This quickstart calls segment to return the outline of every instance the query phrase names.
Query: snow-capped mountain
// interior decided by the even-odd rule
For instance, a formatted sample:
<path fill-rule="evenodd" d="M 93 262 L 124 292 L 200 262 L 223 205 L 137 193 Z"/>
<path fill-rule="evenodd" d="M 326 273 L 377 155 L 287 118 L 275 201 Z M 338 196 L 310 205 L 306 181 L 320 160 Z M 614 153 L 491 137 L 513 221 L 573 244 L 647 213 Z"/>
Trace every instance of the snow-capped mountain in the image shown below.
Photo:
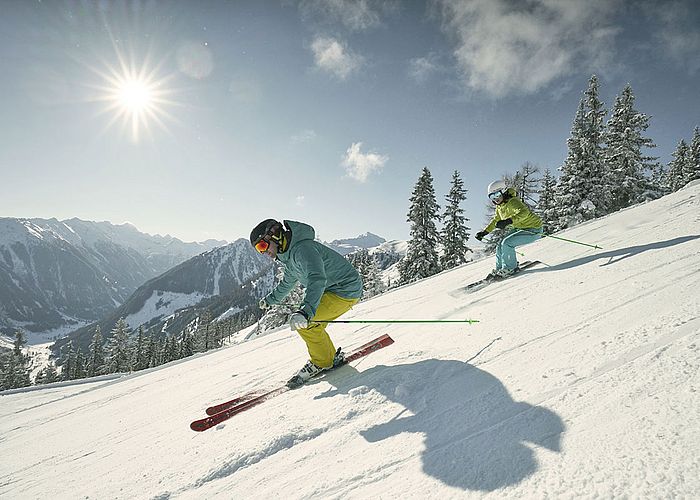
<path fill-rule="evenodd" d="M 297 334 L 286 328 L 259 338 L 111 380 L 100 379 L 18 390 L 0 396 L 0 498 L 324 498 L 448 499 L 633 498 L 698 498 L 699 486 L 700 414 L 697 395 L 700 391 L 700 224 L 700 181 L 677 192 L 556 234 L 565 238 L 600 245 L 598 250 L 546 237 L 518 250 L 541 263 L 517 276 L 470 293 L 464 288 L 493 268 L 493 255 L 358 303 L 343 320 L 476 319 L 478 324 L 333 324 L 328 330 L 335 344 L 349 350 L 385 333 L 396 343 L 244 412 L 203 433 L 192 433 L 187 424 L 204 416 L 205 408 L 253 390 L 274 389 L 302 366 L 308 355 Z"/>
<path fill-rule="evenodd" d="M 370 232 L 354 237 L 356 238 L 338 239 L 323 243 L 333 249 L 342 255 L 346 255 L 361 249 L 367 249 L 376 247 L 386 242 L 385 239 Z"/>
<path fill-rule="evenodd" d="M 170 236 L 151 235 L 140 232 L 130 224 L 116 225 L 106 222 L 94 222 L 79 220 L 0 218 L 0 332 L 9 333 L 17 326 L 32 332 L 45 332 L 98 319 L 126 300 L 140 285 L 191 257 L 226 243 L 212 239 L 201 243 L 186 243 Z"/>
<path fill-rule="evenodd" d="M 133 331 L 141 326 L 169 333 L 178 333 L 205 311 L 214 319 L 224 314 L 243 311 L 257 306 L 259 298 L 270 291 L 274 282 L 274 262 L 255 251 L 246 239 L 239 239 L 232 243 L 195 256 L 140 286 L 124 303 L 96 322 L 73 332 L 67 337 L 84 349 L 88 346 L 97 325 L 101 328 L 104 337 L 108 338 L 111 330 L 119 318 L 124 318 Z M 58 351 L 67 339 L 56 342 L 54 350 Z"/>

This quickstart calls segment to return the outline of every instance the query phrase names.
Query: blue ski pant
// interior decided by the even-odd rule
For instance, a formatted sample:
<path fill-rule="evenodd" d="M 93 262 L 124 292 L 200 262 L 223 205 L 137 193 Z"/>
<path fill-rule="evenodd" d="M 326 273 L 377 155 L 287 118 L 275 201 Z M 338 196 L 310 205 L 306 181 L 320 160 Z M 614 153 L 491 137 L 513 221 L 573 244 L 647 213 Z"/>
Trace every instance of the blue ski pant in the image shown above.
<path fill-rule="evenodd" d="M 516 268 L 518 264 L 515 249 L 516 247 L 536 241 L 542 237 L 543 228 L 529 228 L 526 230 L 514 230 L 507 235 L 498 245 L 496 249 L 496 269 L 506 269 L 511 270 Z"/>

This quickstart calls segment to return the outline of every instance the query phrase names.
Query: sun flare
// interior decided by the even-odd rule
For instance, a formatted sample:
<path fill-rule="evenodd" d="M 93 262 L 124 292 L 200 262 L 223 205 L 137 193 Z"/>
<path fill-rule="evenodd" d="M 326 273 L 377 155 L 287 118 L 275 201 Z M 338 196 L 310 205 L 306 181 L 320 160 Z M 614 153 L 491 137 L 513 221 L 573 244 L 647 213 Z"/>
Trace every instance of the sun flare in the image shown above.
<path fill-rule="evenodd" d="M 177 104 L 170 97 L 173 93 L 173 89 L 168 88 L 169 77 L 159 77 L 157 69 L 151 68 L 145 62 L 139 69 L 133 64 L 128 64 L 120 57 L 118 67 L 108 67 L 107 71 L 97 72 L 103 78 L 103 84 L 98 86 L 99 94 L 97 100 L 106 102 L 107 106 L 101 111 L 112 114 L 108 127 L 120 122 L 123 128 L 134 142 L 138 142 L 146 131 L 150 133 L 152 125 L 156 125 L 167 131 L 164 119 L 173 117 L 166 110 Z"/>

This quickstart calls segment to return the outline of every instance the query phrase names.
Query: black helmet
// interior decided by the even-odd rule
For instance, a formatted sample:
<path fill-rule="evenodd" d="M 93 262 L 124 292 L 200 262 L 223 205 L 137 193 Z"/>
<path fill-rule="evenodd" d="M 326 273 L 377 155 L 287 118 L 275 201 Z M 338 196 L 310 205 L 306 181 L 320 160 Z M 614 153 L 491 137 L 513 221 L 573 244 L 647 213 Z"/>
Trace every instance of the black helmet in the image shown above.
<path fill-rule="evenodd" d="M 274 219 L 266 219 L 258 224 L 250 233 L 250 243 L 254 246 L 266 236 L 270 236 L 277 240 L 280 238 L 282 231 L 282 224 L 278 221 Z"/>

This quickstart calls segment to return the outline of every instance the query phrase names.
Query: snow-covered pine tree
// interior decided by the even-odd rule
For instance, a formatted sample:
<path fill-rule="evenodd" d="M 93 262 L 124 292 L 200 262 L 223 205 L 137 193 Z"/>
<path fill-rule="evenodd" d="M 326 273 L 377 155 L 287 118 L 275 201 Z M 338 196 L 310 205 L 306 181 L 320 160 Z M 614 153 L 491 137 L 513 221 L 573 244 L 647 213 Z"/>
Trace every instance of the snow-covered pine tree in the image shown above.
<path fill-rule="evenodd" d="M 69 340 L 63 347 L 61 352 L 62 356 L 61 355 L 62 360 L 60 377 L 62 381 L 71 380 L 75 371 L 76 356 L 76 352 L 73 346 L 72 340 Z"/>
<path fill-rule="evenodd" d="M 559 217 L 557 212 L 555 196 L 556 190 L 556 180 L 552 175 L 549 169 L 545 169 L 541 182 L 541 186 L 535 212 L 542 218 L 544 234 L 550 234 L 558 230 Z"/>
<path fill-rule="evenodd" d="M 572 127 L 571 136 L 567 141 L 568 151 L 566 160 L 560 168 L 562 173 L 557 184 L 557 207 L 560 217 L 560 227 L 566 227 L 607 214 L 610 200 L 605 185 L 607 177 L 604 167 L 604 153 L 603 142 L 604 126 L 603 122 L 606 112 L 598 96 L 598 79 L 594 74 L 589 81 L 589 86 L 580 102 Z"/>
<path fill-rule="evenodd" d="M 670 190 L 674 192 L 680 189 L 686 185 L 686 173 L 690 170 L 686 164 L 690 162 L 690 149 L 684 139 L 681 139 L 672 155 L 673 159 L 669 162 L 667 172 L 667 180 L 666 182 Z"/>
<path fill-rule="evenodd" d="M 524 203 L 530 207 L 534 207 L 537 202 L 537 197 L 539 190 L 540 180 L 537 174 L 539 173 L 539 167 L 528 162 L 525 162 L 516 173 L 513 177 L 505 175 L 505 182 L 509 187 L 513 187 L 516 191 L 517 195 Z"/>
<path fill-rule="evenodd" d="M 56 382 L 60 380 L 60 378 L 53 363 L 49 362 L 47 366 L 38 373 L 35 382 L 37 385 L 41 385 L 48 384 Z"/>
<path fill-rule="evenodd" d="M 149 367 L 153 367 L 161 365 L 163 362 L 163 351 L 164 353 L 163 339 L 157 332 L 149 331 L 150 335 L 149 350 L 148 356 L 149 360 Z"/>
<path fill-rule="evenodd" d="M 611 196 L 609 210 L 614 211 L 624 208 L 640 200 L 643 193 L 651 187 L 647 175 L 655 169 L 657 158 L 643 155 L 642 148 L 652 148 L 656 146 L 652 140 L 643 135 L 649 126 L 650 117 L 638 111 L 634 107 L 635 97 L 631 87 L 628 83 L 616 98 L 611 114 L 606 127 L 605 138 L 606 148 L 605 153 L 606 171 L 608 175 L 607 183 L 610 187 Z"/>
<path fill-rule="evenodd" d="M 649 190 L 654 193 L 656 198 L 667 194 L 671 192 L 668 182 L 668 175 L 667 170 L 662 162 L 658 162 L 653 169 L 649 178 Z"/>
<path fill-rule="evenodd" d="M 198 352 L 205 352 L 211 349 L 214 343 L 213 340 L 214 329 L 212 323 L 212 316 L 210 311 L 206 308 L 201 312 L 195 333 L 196 337 L 195 343 Z"/>
<path fill-rule="evenodd" d="M 22 350 L 26 343 L 24 332 L 18 330 L 15 334 L 15 340 L 13 344 L 13 350 L 5 355 L 0 370 L 0 390 L 19 388 L 26 387 L 31 385 L 29 360 L 27 356 L 23 354 Z"/>
<path fill-rule="evenodd" d="M 163 364 L 179 359 L 178 356 L 178 347 L 176 339 L 173 335 L 167 335 L 163 349 L 163 353 L 161 359 Z"/>
<path fill-rule="evenodd" d="M 179 355 L 180 359 L 191 356 L 196 352 L 196 348 L 193 334 L 186 329 L 181 332 L 180 348 Z"/>
<path fill-rule="evenodd" d="M 80 347 L 77 347 L 74 368 L 72 376 L 72 380 L 78 379 L 87 378 L 87 359 Z"/>
<path fill-rule="evenodd" d="M 469 232 L 471 228 L 467 226 L 468 218 L 464 215 L 464 211 L 460 205 L 466 198 L 467 191 L 464 187 L 464 184 L 458 171 L 456 169 L 453 174 L 450 192 L 445 196 L 446 202 L 445 211 L 442 217 L 443 223 L 443 229 L 441 233 L 441 239 L 443 247 L 443 253 L 440 260 L 443 269 L 450 269 L 467 262 L 466 254 L 473 251 L 467 245 L 470 234 Z"/>
<path fill-rule="evenodd" d="M 438 254 L 436 249 L 439 238 L 436 222 L 439 218 L 439 206 L 436 200 L 433 184 L 433 178 L 428 168 L 424 167 L 410 199 L 411 203 L 407 217 L 407 221 L 411 223 L 410 235 L 406 256 L 398 265 L 400 284 L 409 283 L 435 274 L 440 271 Z"/>
<path fill-rule="evenodd" d="M 133 346 L 132 358 L 131 363 L 134 370 L 137 371 L 147 368 L 149 363 L 148 356 L 149 348 L 148 344 L 149 338 L 145 333 L 143 327 L 139 325 L 136 340 Z"/>
<path fill-rule="evenodd" d="M 119 373 L 131 371 L 130 359 L 129 340 L 129 327 L 124 318 L 119 318 L 114 328 L 111 332 L 111 337 L 108 343 L 107 352 L 107 363 L 108 373 Z"/>
<path fill-rule="evenodd" d="M 375 256 L 370 253 L 368 249 L 362 249 L 356 253 L 355 260 L 355 266 L 361 275 L 363 283 L 363 298 L 366 299 L 375 296 L 384 292 L 386 288 L 381 278 L 380 271 Z"/>
<path fill-rule="evenodd" d="M 692 139 L 689 147 L 688 162 L 686 162 L 686 171 L 684 172 L 684 176 L 687 180 L 689 182 L 700 178 L 700 127 L 695 127 Z"/>
<path fill-rule="evenodd" d="M 89 352 L 87 364 L 87 373 L 90 378 L 105 373 L 105 363 L 104 344 L 100 326 L 97 325 L 91 342 L 89 346 Z"/>

